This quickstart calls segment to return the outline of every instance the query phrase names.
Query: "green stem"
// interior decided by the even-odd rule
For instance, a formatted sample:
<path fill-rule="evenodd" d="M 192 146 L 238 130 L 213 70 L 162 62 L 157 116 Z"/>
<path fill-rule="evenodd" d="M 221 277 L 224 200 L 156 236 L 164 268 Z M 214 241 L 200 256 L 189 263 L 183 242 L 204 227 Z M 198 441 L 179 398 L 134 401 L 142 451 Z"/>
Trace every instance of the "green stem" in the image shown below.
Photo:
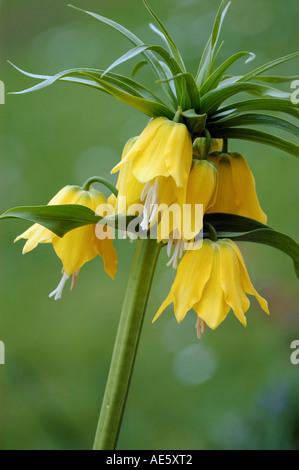
<path fill-rule="evenodd" d="M 223 141 L 223 146 L 221 150 L 221 153 L 227 154 L 228 152 L 228 140 L 224 138 Z"/>
<path fill-rule="evenodd" d="M 107 187 L 117 198 L 118 194 L 118 190 L 115 187 L 114 185 L 104 178 L 99 176 L 93 176 L 95 177 L 90 177 L 84 184 L 82 187 L 83 190 L 88 191 L 89 191 L 90 187 L 93 183 L 100 183 Z"/>
<path fill-rule="evenodd" d="M 94 443 L 93 450 L 114 450 L 116 446 L 124 410 L 140 336 L 144 316 L 160 247 L 156 240 L 146 239 L 138 239 L 137 243 L 121 314 L 109 373 Z"/>

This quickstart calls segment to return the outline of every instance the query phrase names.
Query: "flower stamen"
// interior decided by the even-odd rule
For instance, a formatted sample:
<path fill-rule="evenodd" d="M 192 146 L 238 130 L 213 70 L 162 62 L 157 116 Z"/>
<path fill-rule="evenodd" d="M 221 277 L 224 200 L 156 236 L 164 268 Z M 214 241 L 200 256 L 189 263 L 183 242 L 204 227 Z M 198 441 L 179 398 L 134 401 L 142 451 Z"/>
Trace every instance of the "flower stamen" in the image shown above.
<path fill-rule="evenodd" d="M 142 230 L 148 230 L 149 226 L 157 215 L 159 202 L 159 183 L 158 178 L 154 178 L 154 179 L 147 182 L 144 187 L 140 198 L 142 202 L 144 201 L 143 217 L 140 226 Z"/>
<path fill-rule="evenodd" d="M 171 233 L 169 237 L 169 238 L 167 246 L 167 254 L 170 259 L 166 265 L 167 266 L 171 266 L 171 264 L 174 269 L 177 269 L 179 258 L 180 260 L 182 256 L 185 249 L 185 241 L 181 238 L 173 238 L 173 233 Z M 172 256 L 170 258 L 172 247 L 173 246 L 174 246 L 174 248 Z"/>
<path fill-rule="evenodd" d="M 54 300 L 58 300 L 61 299 L 63 290 L 66 282 L 69 278 L 70 276 L 63 271 L 65 270 L 62 270 L 62 277 L 57 287 L 54 291 L 49 294 L 49 298 L 54 297 Z"/>
<path fill-rule="evenodd" d="M 202 318 L 197 317 L 197 319 L 195 327 L 197 331 L 197 336 L 200 340 L 201 338 L 203 333 L 205 332 L 206 328 L 206 324 Z"/>

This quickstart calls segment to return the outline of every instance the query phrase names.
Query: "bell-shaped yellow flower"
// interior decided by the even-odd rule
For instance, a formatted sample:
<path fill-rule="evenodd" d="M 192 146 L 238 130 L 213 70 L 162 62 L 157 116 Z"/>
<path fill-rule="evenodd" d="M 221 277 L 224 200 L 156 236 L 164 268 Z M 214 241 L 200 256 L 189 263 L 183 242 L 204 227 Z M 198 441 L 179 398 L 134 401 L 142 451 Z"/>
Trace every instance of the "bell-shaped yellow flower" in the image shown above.
<path fill-rule="evenodd" d="M 245 158 L 241 155 L 237 153 L 232 153 L 228 154 L 219 152 L 213 152 L 209 154 L 208 159 L 216 165 L 218 172 L 218 176 L 217 193 L 215 203 L 207 211 L 207 213 L 229 213 L 254 219 L 262 223 L 267 223 L 267 217 L 260 206 L 256 192 L 254 177 Z"/>
<path fill-rule="evenodd" d="M 246 326 L 246 319 L 245 314 L 251 304 L 246 294 L 254 295 L 265 312 L 269 313 L 267 303 L 255 290 L 251 282 L 241 253 L 237 245 L 231 239 L 225 239 L 214 241 L 205 239 L 200 250 L 189 251 L 184 255 L 178 267 L 177 274 L 169 294 L 159 309 L 153 320 L 154 322 L 169 304 L 174 303 L 174 311 L 177 321 L 181 322 L 189 310 L 194 309 L 198 316 L 199 323 L 205 322 L 211 329 L 215 329 L 226 317 L 231 309 L 242 324 Z"/>
<path fill-rule="evenodd" d="M 178 263 L 178 259 L 182 256 L 184 250 L 188 248 L 189 242 L 193 241 L 202 229 L 203 225 L 203 216 L 209 207 L 214 203 L 217 178 L 217 171 L 214 164 L 206 160 L 194 160 L 188 180 L 185 203 L 181 208 L 179 216 L 173 222 L 171 231 L 169 236 L 168 224 L 165 225 L 166 213 L 159 224 L 158 233 L 158 241 L 168 239 L 168 245 L 167 249 L 169 256 L 171 251 L 172 246 L 174 246 L 173 254 L 167 265 L 172 265 L 175 269 Z"/>
<path fill-rule="evenodd" d="M 126 179 L 125 183 L 119 182 L 119 192 L 118 197 L 126 197 L 129 202 L 136 199 L 138 192 L 140 201 L 144 204 L 141 227 L 145 230 L 155 218 L 159 204 L 168 207 L 174 203 L 183 204 L 186 196 L 187 183 L 192 161 L 192 140 L 187 128 L 184 124 L 173 122 L 164 117 L 151 120 L 121 161 L 113 168 L 112 173 L 121 170 L 124 165 L 129 165 L 123 172 L 122 179 Z M 136 181 L 142 186 L 137 186 Z M 132 176 L 134 179 L 132 185 Z"/>
<path fill-rule="evenodd" d="M 28 252 L 35 248 L 39 243 L 52 243 L 54 249 L 58 257 L 61 259 L 63 267 L 63 278 L 57 289 L 52 293 L 56 299 L 60 298 L 64 284 L 71 274 L 76 279 L 80 269 L 83 265 L 98 255 L 102 257 L 104 264 L 104 269 L 109 276 L 114 279 L 117 268 L 117 255 L 112 243 L 112 239 L 108 238 L 109 234 L 107 233 L 107 238 L 100 239 L 96 236 L 95 225 L 88 225 L 71 230 L 63 238 L 59 237 L 49 230 L 38 224 L 34 224 L 27 230 L 14 240 L 27 239 L 23 249 L 23 254 Z M 96 212 L 97 208 L 103 204 L 106 204 L 106 200 L 102 193 L 94 189 L 84 190 L 78 186 L 65 186 L 47 205 L 74 204 L 79 204 L 87 207 Z"/>

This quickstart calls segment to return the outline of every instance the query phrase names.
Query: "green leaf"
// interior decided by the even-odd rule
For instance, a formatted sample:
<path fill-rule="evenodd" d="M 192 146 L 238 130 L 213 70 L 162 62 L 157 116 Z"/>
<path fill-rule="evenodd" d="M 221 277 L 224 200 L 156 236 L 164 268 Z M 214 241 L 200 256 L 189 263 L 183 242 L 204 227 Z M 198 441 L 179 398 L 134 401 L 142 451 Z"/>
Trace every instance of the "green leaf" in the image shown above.
<path fill-rule="evenodd" d="M 274 230 L 270 227 L 252 219 L 231 214 L 219 213 L 213 214 L 206 214 L 203 221 L 213 225 L 219 238 L 228 238 L 233 239 L 236 241 L 244 241 L 264 244 L 275 248 L 290 256 L 293 261 L 296 274 L 299 279 L 299 246 L 297 242 L 287 235 L 283 233 Z M 204 237 L 208 237 L 208 233 L 204 233 Z"/>
<path fill-rule="evenodd" d="M 84 10 L 69 4 L 69 6 L 77 10 L 87 14 L 100 21 L 106 24 L 116 30 L 122 34 L 128 39 L 136 46 L 143 46 L 144 44 L 136 35 L 126 28 L 114 21 L 95 13 L 88 11 Z M 143 53 L 145 57 L 158 79 L 166 78 L 165 73 L 158 60 L 155 56 L 151 51 L 144 51 Z M 169 85 L 165 91 L 175 106 L 175 98 Z"/>
<path fill-rule="evenodd" d="M 172 119 L 174 115 L 174 112 L 170 110 L 167 106 L 156 102 L 147 100 L 143 98 L 137 97 L 125 92 L 114 86 L 113 86 L 103 79 L 97 78 L 93 79 L 100 84 L 100 85 L 105 91 L 119 100 L 137 109 L 147 115 L 151 117 L 155 117 L 164 116 L 170 119 Z M 90 74 L 85 73 L 86 77 Z"/>
<path fill-rule="evenodd" d="M 202 85 L 207 79 L 211 72 L 212 65 L 216 47 L 223 22 L 228 9 L 231 3 L 230 1 L 222 0 L 214 22 L 212 33 L 206 45 L 200 61 L 200 62 L 196 76 L 196 83 L 199 89 L 200 89 Z"/>
<path fill-rule="evenodd" d="M 213 213 L 209 214 L 204 214 L 204 222 L 210 223 L 214 227 L 217 232 L 246 232 L 258 229 L 265 228 L 269 229 L 270 227 L 264 224 L 253 219 L 237 215 L 224 213 Z"/>
<path fill-rule="evenodd" d="M 182 104 L 182 99 L 181 99 L 183 91 L 182 87 L 183 83 L 181 76 L 182 70 L 177 62 L 164 47 L 152 45 L 141 45 L 132 49 L 123 55 L 111 64 L 103 73 L 100 78 L 103 79 L 105 74 L 111 71 L 115 66 L 119 65 L 141 53 L 147 50 L 153 51 L 160 55 L 172 74 L 173 74 L 180 78 L 179 85 L 177 82 L 175 83 L 176 93 L 178 104 Z M 161 83 L 169 82 L 169 79 L 163 79 L 158 81 Z"/>
<path fill-rule="evenodd" d="M 256 76 L 255 79 L 261 81 L 268 83 L 283 83 L 292 81 L 297 80 L 299 79 L 299 75 L 296 75 L 292 76 Z"/>
<path fill-rule="evenodd" d="M 27 206 L 13 208 L 7 211 L 0 216 L 0 220 L 13 218 L 25 220 L 33 223 L 37 223 L 42 225 L 60 237 L 62 237 L 69 231 L 82 226 L 90 224 L 96 224 L 103 217 L 97 216 L 90 208 L 76 204 L 68 204 L 66 205 Z"/>
<path fill-rule="evenodd" d="M 139 70 L 146 65 L 148 65 L 148 62 L 146 60 L 142 60 L 138 62 L 133 68 L 131 72 L 131 75 L 132 77 L 136 75 Z"/>
<path fill-rule="evenodd" d="M 173 76 L 173 75 L 166 79 L 157 81 L 157 83 L 174 81 L 182 77 L 185 79 L 186 89 L 186 93 L 187 91 L 190 102 L 189 100 L 189 107 L 185 102 L 185 106 L 181 105 L 182 108 L 185 109 L 190 108 L 191 105 L 193 109 L 199 110 L 200 106 L 200 95 L 193 77 L 192 74 L 188 73 L 178 73 L 178 74 Z"/>
<path fill-rule="evenodd" d="M 211 135 L 213 138 L 236 139 L 246 140 L 264 144 L 275 147 L 288 153 L 298 158 L 299 158 L 299 146 L 293 143 L 289 142 L 274 135 L 256 130 L 252 129 L 242 128 L 226 128 L 228 129 L 211 130 Z"/>
<path fill-rule="evenodd" d="M 299 52 L 295 52 L 286 56 L 276 59 L 259 67 L 258 68 L 243 76 L 239 81 L 247 81 L 252 79 L 263 73 L 268 70 L 289 60 L 296 58 L 299 56 Z"/>
<path fill-rule="evenodd" d="M 210 115 L 210 119 L 217 118 L 223 116 L 229 116 L 238 115 L 243 112 L 250 111 L 274 111 L 284 113 L 299 118 L 299 110 L 292 104 L 290 100 L 280 99 L 260 98 L 262 99 L 253 99 L 234 103 L 230 105 L 221 108 L 214 114 Z"/>
<path fill-rule="evenodd" d="M 240 52 L 233 55 L 220 65 L 208 78 L 205 82 L 200 89 L 200 94 L 203 95 L 212 89 L 216 88 L 218 85 L 227 69 L 235 62 L 245 56 L 249 56 L 245 63 L 247 63 L 255 57 L 255 54 L 248 52 Z"/>
<path fill-rule="evenodd" d="M 104 71 L 104 70 L 89 68 L 76 68 L 63 71 L 53 76 L 49 76 L 33 74 L 25 71 L 16 66 L 12 62 L 8 61 L 14 68 L 23 74 L 30 77 L 44 80 L 43 82 L 24 90 L 17 92 L 12 92 L 9 94 L 22 94 L 41 89 L 50 85 L 59 80 L 83 84 L 97 88 L 104 91 L 100 85 L 94 80 L 101 77 Z M 125 76 L 113 73 L 109 73 L 104 77 L 107 82 L 112 84 L 125 91 L 134 95 L 159 102 L 163 104 L 161 100 L 149 90 L 141 84 Z M 84 73 L 88 73 L 93 79 L 82 78 Z"/>
<path fill-rule="evenodd" d="M 183 60 L 179 51 L 174 41 L 169 33 L 163 24 L 150 7 L 145 0 L 143 0 L 143 2 L 149 12 L 160 28 L 161 29 L 161 33 L 164 37 L 167 44 L 168 44 L 169 48 L 173 55 L 183 72 L 186 72 L 186 69 Z"/>
<path fill-rule="evenodd" d="M 299 279 L 299 246 L 297 242 L 287 235 L 283 233 L 268 229 L 259 229 L 254 231 L 238 235 L 238 236 L 234 238 L 238 241 L 246 241 L 264 244 L 275 248 L 283 252 L 288 255 L 293 259 L 294 267 L 297 276 Z"/>
<path fill-rule="evenodd" d="M 61 238 L 62 237 L 71 230 L 87 225 L 93 225 L 99 223 L 124 230 L 127 226 L 128 223 L 136 218 L 134 215 L 114 215 L 103 217 L 98 215 L 90 209 L 85 206 L 77 204 L 65 204 L 62 205 L 25 206 L 13 208 L 5 212 L 0 216 L 0 220 L 11 219 L 19 219 L 28 221 L 34 224 L 36 223 L 45 227 Z"/>
<path fill-rule="evenodd" d="M 251 93 L 256 94 L 262 96 L 268 96 L 276 98 L 289 98 L 290 94 L 265 85 L 256 84 L 252 83 L 238 83 L 240 82 L 226 85 L 220 85 L 215 89 L 208 92 L 201 98 L 201 112 L 205 112 L 211 114 L 216 112 L 219 107 L 224 101 L 238 93 L 243 92 Z"/>
<path fill-rule="evenodd" d="M 278 128 L 285 131 L 289 132 L 299 137 L 299 128 L 295 125 L 283 119 L 268 115 L 262 114 L 255 114 L 244 114 L 233 117 L 226 118 L 208 123 L 207 126 L 209 129 L 224 129 L 230 127 L 246 125 L 266 125 Z"/>
<path fill-rule="evenodd" d="M 149 49 L 151 47 L 148 45 L 139 45 L 130 50 L 124 54 L 116 60 L 102 73 L 100 78 L 102 78 L 109 72 L 114 68 L 119 65 L 133 58 L 137 55 Z"/>
<path fill-rule="evenodd" d="M 151 117 L 164 116 L 172 120 L 174 112 L 165 105 L 148 90 L 144 87 L 131 79 L 114 74 L 105 75 L 101 80 L 102 71 L 95 69 L 72 69 L 61 72 L 51 77 L 31 74 L 24 71 L 12 64 L 16 69 L 29 76 L 36 78 L 43 78 L 44 81 L 30 88 L 17 92 L 13 92 L 10 94 L 21 94 L 39 90 L 48 86 L 59 80 L 63 80 L 94 87 L 111 95 L 123 102 L 141 111 Z M 144 96 L 149 96 L 149 99 L 144 98 Z"/>

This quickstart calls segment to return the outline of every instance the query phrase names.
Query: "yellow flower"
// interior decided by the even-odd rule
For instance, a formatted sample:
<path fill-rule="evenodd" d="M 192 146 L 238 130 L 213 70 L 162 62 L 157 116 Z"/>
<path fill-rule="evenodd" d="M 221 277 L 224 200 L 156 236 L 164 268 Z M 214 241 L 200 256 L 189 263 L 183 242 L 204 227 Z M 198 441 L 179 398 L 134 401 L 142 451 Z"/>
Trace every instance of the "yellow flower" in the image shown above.
<path fill-rule="evenodd" d="M 219 152 L 214 152 L 209 155 L 208 159 L 216 165 L 218 172 L 217 196 L 214 204 L 207 211 L 207 213 L 215 213 L 220 212 L 225 213 L 229 213 L 246 217 L 251 218 L 263 223 L 267 223 L 267 217 L 261 208 L 257 196 L 255 186 L 255 181 L 253 175 L 245 158 L 241 155 L 237 153 L 223 154 Z"/>
<path fill-rule="evenodd" d="M 38 224 L 34 224 L 27 230 L 14 240 L 27 239 L 23 249 L 23 254 L 28 252 L 35 248 L 39 243 L 52 243 L 54 249 L 58 257 L 61 259 L 63 267 L 63 276 L 58 288 L 49 296 L 55 295 L 55 299 L 60 298 L 65 282 L 73 274 L 73 282 L 77 278 L 80 268 L 87 262 L 91 260 L 98 255 L 102 257 L 104 264 L 104 269 L 109 276 L 114 279 L 117 268 L 117 255 L 112 243 L 112 239 L 108 238 L 100 239 L 96 236 L 95 225 L 88 225 L 71 230 L 63 238 L 59 237 L 49 230 Z M 96 212 L 97 207 L 102 204 L 106 204 L 106 198 L 98 191 L 93 189 L 85 190 L 78 186 L 66 186 L 57 193 L 47 205 L 74 204 L 79 204 L 87 207 Z"/>
<path fill-rule="evenodd" d="M 113 168 L 112 173 L 123 169 L 122 179 L 126 180 L 124 184 L 119 180 L 119 192 L 118 197 L 126 197 L 128 202 L 133 201 L 139 196 L 140 201 L 144 202 L 143 217 L 141 228 L 146 230 L 155 219 L 159 205 L 164 204 L 168 207 L 174 203 L 182 204 L 186 196 L 187 183 L 192 161 L 192 142 L 191 137 L 185 125 L 171 121 L 163 117 L 159 117 L 150 121 L 150 122 L 120 162 Z M 131 185 L 132 176 L 135 182 Z M 125 170 L 124 165 L 129 165 Z"/>
<path fill-rule="evenodd" d="M 174 303 L 174 311 L 177 321 L 181 322 L 189 310 L 194 309 L 198 316 L 197 326 L 203 327 L 205 322 L 211 329 L 215 329 L 226 317 L 231 309 L 242 324 L 246 326 L 246 319 L 245 314 L 251 304 L 246 294 L 254 295 L 265 312 L 269 313 L 267 303 L 255 290 L 251 282 L 240 250 L 232 240 L 226 239 L 214 241 L 204 239 L 201 249 L 194 251 L 188 251 L 182 259 L 177 270 L 177 274 L 169 294 L 159 309 L 153 320 L 154 322 L 169 304 Z"/>
<path fill-rule="evenodd" d="M 217 178 L 217 170 L 213 163 L 206 160 L 195 160 L 188 179 L 186 195 L 186 199 L 181 211 L 181 215 L 178 221 L 173 221 L 177 224 L 172 226 L 173 230 L 169 237 L 167 250 L 170 257 L 171 247 L 174 246 L 173 254 L 167 265 L 171 265 L 176 269 L 178 260 L 182 255 L 184 250 L 188 249 L 189 241 L 193 241 L 202 229 L 203 225 L 203 216 L 209 207 L 214 203 Z M 165 226 L 165 216 L 159 225 L 159 232 L 158 241 L 162 239 L 168 239 L 169 232 Z"/>

